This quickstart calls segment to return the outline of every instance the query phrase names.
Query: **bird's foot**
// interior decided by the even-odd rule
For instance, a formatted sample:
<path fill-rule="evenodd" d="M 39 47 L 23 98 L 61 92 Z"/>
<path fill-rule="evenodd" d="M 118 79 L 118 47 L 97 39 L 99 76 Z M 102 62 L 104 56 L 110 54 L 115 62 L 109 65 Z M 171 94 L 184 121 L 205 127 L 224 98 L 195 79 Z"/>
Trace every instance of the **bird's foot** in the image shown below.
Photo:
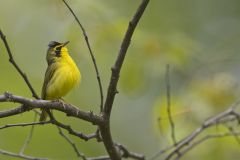
<path fill-rule="evenodd" d="M 62 99 L 57 99 L 53 101 L 58 102 L 63 106 L 64 110 L 66 110 L 66 106 L 64 100 Z"/>

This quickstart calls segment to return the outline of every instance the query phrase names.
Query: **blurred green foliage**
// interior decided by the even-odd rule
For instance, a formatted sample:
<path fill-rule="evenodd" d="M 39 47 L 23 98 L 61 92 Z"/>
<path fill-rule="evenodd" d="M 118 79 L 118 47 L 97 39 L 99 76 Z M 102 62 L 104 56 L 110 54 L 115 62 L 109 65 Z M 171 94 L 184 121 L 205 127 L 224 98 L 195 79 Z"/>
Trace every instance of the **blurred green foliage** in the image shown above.
<path fill-rule="evenodd" d="M 151 0 L 149 5 L 134 35 L 123 66 L 119 83 L 119 92 L 114 103 L 111 123 L 113 135 L 115 140 L 122 143 L 132 150 L 150 156 L 171 142 L 166 110 L 165 71 L 166 64 L 170 64 L 170 68 L 173 118 L 176 123 L 177 140 L 187 135 L 207 118 L 225 109 L 239 97 L 240 90 L 239 86 L 240 34 L 239 30 L 240 24 L 240 0 L 184 0 L 180 1 L 176 0 L 165 1 L 161 0 Z M 6 35 L 16 61 L 28 76 L 36 91 L 40 94 L 44 74 L 46 67 L 45 56 L 48 42 L 52 40 L 62 41 L 71 40 L 69 46 L 71 54 L 81 69 L 83 78 L 81 85 L 66 96 L 65 100 L 80 107 L 84 110 L 90 110 L 99 113 L 99 91 L 93 66 L 82 34 L 72 16 L 60 0 L 43 0 L 39 1 L 25 0 L 13 0 L 5 1 L 1 0 L 0 5 L 0 27 Z M 73 0 L 69 2 L 84 25 L 86 29 L 98 63 L 105 93 L 108 85 L 110 74 L 110 69 L 115 60 L 125 31 L 129 21 L 140 1 L 85 0 L 79 1 Z M 25 153 L 30 155 L 64 160 L 77 159 L 75 153 L 66 141 L 61 138 L 55 126 L 36 126 L 32 140 Z M 184 159 L 207 160 L 216 160 L 220 159 L 235 160 L 239 155 L 238 147 L 234 138 L 226 138 L 213 140 L 201 145 L 186 155 Z M 0 44 L 0 93 L 7 91 L 19 95 L 31 97 L 29 90 L 22 79 L 8 61 L 7 54 L 2 42 Z M 0 130 L 0 148 L 15 152 L 19 151 L 30 129 L 26 127 Z M 93 140 L 86 142 L 71 136 L 81 152 L 88 156 L 105 155 L 104 145 Z M 70 124 L 76 129 L 85 133 L 92 133 L 96 129 L 88 123 L 66 117 L 61 113 L 54 112 L 61 121 Z M 34 115 L 30 112 L 17 116 L 1 119 L 0 125 L 21 122 L 31 122 Z M 1 110 L 14 107 L 14 104 L 0 104 Z M 208 131 L 213 132 L 226 131 L 226 128 L 219 128 Z M 16 159 L 4 156 L 0 155 L 0 159 Z"/>

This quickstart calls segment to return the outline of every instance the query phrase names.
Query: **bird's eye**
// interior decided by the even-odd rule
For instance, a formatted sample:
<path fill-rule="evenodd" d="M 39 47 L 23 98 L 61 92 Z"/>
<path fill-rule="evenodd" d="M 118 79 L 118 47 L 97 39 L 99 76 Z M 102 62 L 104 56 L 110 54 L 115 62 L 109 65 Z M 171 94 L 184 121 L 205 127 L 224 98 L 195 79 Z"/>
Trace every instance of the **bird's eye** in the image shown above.
<path fill-rule="evenodd" d="M 61 56 L 60 52 L 61 54 L 61 47 L 56 47 L 55 52 L 57 57 L 60 57 Z"/>

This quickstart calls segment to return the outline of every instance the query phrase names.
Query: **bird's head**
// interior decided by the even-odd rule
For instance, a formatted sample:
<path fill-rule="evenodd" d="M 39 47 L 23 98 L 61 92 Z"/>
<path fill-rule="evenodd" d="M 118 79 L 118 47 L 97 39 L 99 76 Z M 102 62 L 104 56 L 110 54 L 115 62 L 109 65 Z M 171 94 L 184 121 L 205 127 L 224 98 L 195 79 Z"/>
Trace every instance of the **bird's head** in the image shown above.
<path fill-rule="evenodd" d="M 66 55 L 68 55 L 68 50 L 66 46 L 69 42 L 69 41 L 62 43 L 57 42 L 55 41 L 51 41 L 48 45 L 47 57 L 46 57 L 48 64 L 56 61 L 59 59 L 60 59 Z"/>

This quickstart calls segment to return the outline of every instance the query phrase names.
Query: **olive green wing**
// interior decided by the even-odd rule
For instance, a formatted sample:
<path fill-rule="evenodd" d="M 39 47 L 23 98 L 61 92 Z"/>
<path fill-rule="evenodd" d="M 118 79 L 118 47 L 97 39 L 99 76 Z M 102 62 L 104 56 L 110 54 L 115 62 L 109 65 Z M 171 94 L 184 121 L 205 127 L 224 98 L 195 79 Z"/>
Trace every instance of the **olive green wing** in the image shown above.
<path fill-rule="evenodd" d="M 49 65 L 47 69 L 45 74 L 44 83 L 42 87 L 42 92 L 41 97 L 42 99 L 46 99 L 47 95 L 46 96 L 47 87 L 53 77 L 54 74 L 57 68 L 57 65 L 53 64 Z"/>

